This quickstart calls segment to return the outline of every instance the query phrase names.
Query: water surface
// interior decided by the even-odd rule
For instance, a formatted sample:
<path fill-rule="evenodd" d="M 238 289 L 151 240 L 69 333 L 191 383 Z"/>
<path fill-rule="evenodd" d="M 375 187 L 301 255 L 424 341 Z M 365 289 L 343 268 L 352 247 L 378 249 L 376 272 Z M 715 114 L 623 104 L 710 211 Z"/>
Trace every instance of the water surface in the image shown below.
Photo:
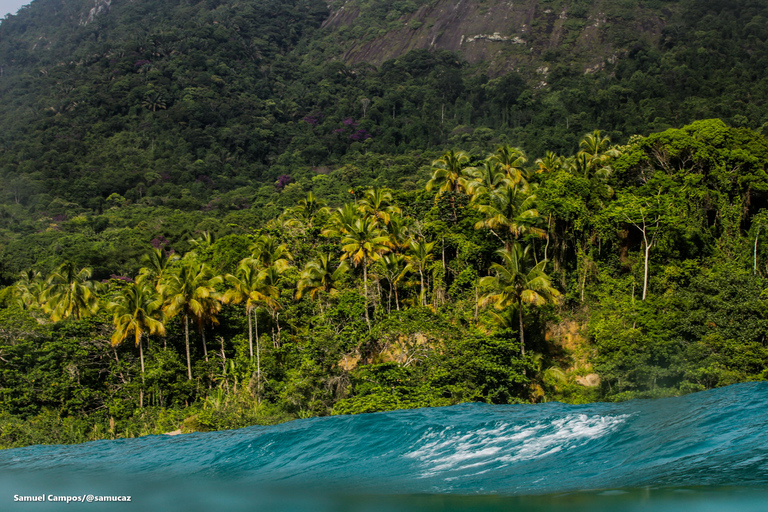
<path fill-rule="evenodd" d="M 112 509 L 183 510 L 348 510 L 352 511 L 407 510 L 572 510 L 748 511 L 768 510 L 768 383 L 750 383 L 676 398 L 581 405 L 496 406 L 468 404 L 450 407 L 300 420 L 270 427 L 252 427 L 231 431 L 95 442 L 71 446 L 40 446 L 0 451 L 0 510 Z M 13 503 L 13 495 L 52 494 L 131 494 L 132 503 Z"/>

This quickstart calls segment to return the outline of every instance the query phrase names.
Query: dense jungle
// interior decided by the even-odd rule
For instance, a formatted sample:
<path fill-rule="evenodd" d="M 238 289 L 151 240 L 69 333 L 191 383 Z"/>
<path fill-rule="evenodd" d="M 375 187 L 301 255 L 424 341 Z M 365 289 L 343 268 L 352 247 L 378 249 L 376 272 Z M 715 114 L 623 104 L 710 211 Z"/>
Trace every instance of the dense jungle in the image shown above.
<path fill-rule="evenodd" d="M 590 402 L 676 395 L 768 377 L 768 212 L 767 2 L 754 1 L 657 0 L 644 3 L 554 0 L 525 3 L 517 37 L 477 23 L 471 51 L 449 37 L 454 24 L 443 1 L 318 1 L 35 1 L 0 24 L 0 448 L 231 428 L 323 415 L 364 413 L 476 401 L 490 403 Z M 488 0 L 471 4 L 488 18 L 500 4 Z"/>

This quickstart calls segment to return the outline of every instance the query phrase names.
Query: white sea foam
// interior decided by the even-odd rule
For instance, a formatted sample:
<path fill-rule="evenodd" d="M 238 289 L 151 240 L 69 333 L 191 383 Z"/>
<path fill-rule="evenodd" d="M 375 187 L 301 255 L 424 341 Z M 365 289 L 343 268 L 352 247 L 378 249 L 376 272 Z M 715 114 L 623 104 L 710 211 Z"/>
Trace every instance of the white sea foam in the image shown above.
<path fill-rule="evenodd" d="M 608 434 L 624 422 L 628 415 L 606 416 L 589 416 L 583 415 L 572 415 L 546 422 L 515 425 L 499 422 L 492 427 L 458 432 L 453 428 L 441 430 L 431 429 L 414 444 L 419 447 L 407 453 L 404 457 L 419 460 L 423 468 L 421 477 L 431 477 L 442 473 L 449 481 L 460 477 L 454 473 L 477 475 L 488 471 L 488 464 L 498 468 L 517 462 L 546 457 L 564 450 L 568 450 Z"/>

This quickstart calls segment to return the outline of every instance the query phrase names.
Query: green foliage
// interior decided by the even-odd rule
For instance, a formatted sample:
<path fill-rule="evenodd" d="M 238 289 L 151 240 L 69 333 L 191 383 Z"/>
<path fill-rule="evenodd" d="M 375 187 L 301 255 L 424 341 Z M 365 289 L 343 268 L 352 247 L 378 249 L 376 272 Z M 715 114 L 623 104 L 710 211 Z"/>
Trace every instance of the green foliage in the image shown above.
<path fill-rule="evenodd" d="M 477 401 L 500 403 L 665 396 L 767 377 L 766 308 L 768 237 L 763 225 L 768 203 L 766 86 L 765 8 L 753 2 L 618 2 L 604 6 L 605 28 L 592 27 L 593 3 L 557 4 L 568 15 L 553 45 L 548 20 L 536 18 L 526 37 L 535 42 L 546 33 L 548 51 L 528 50 L 513 73 L 491 65 L 470 66 L 451 52 L 414 50 L 377 65 L 343 63 L 338 57 L 357 44 L 373 43 L 401 30 L 420 38 L 435 22 L 417 19 L 423 2 L 356 1 L 347 4 L 360 15 L 347 25 L 318 30 L 328 14 L 326 2 L 257 0 L 247 3 L 114 3 L 108 12 L 89 16 L 90 5 L 69 1 L 61 13 L 36 3 L 0 23 L 0 123 L 0 394 L 0 447 L 117 438 L 153 433 L 230 428 L 315 415 L 356 413 Z M 586 323 L 581 356 L 556 342 L 559 318 Z M 664 13 L 662 36 L 639 36 L 629 29 L 652 9 Z M 595 28 L 603 45 L 617 54 L 600 63 L 583 53 L 581 37 Z M 585 388 L 574 379 L 594 370 L 601 376 L 601 387 Z M 142 292 L 141 308 L 128 307 L 130 290 Z M 493 314 L 481 303 L 484 293 L 501 308 Z M 165 316 L 153 297 L 163 292 Z"/>

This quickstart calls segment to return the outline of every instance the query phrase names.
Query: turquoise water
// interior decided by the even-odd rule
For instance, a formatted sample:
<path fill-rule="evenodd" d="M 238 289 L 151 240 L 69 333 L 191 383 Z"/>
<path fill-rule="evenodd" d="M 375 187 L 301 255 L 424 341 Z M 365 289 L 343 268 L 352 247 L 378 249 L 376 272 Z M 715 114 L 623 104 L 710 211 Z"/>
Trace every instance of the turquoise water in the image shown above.
<path fill-rule="evenodd" d="M 750 383 L 669 399 L 579 405 L 495 406 L 475 404 L 364 415 L 306 419 L 271 427 L 252 427 L 234 431 L 95 442 L 72 446 L 38 446 L 0 452 L 0 510 L 106 509 L 177 510 L 329 510 L 370 511 L 399 510 L 560 510 L 761 511 L 768 510 L 768 383 Z M 13 495 L 130 495 L 133 503 L 13 503 Z"/>

